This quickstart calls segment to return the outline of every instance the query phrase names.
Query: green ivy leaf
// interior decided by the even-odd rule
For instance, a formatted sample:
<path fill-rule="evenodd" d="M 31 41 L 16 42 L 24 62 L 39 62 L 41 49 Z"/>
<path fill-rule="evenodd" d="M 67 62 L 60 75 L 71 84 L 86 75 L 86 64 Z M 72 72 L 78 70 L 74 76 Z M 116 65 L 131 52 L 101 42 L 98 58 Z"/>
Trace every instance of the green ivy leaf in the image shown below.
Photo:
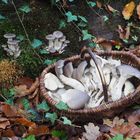
<path fill-rule="evenodd" d="M 83 36 L 83 40 L 91 40 L 93 36 L 87 32 L 89 31 L 87 30 L 82 30 Z"/>
<path fill-rule="evenodd" d="M 21 41 L 22 41 L 26 38 L 24 36 L 20 34 L 20 36 L 19 34 L 16 38 Z"/>
<path fill-rule="evenodd" d="M 94 7 L 96 6 L 96 3 L 91 1 L 89 1 L 88 4 L 89 6 Z"/>
<path fill-rule="evenodd" d="M 29 13 L 31 11 L 31 7 L 30 9 L 29 5 L 23 5 L 23 6 L 19 8 L 19 10 L 25 13 Z"/>
<path fill-rule="evenodd" d="M 96 43 L 92 42 L 91 42 L 87 45 L 90 47 L 92 47 L 90 48 L 96 47 Z"/>
<path fill-rule="evenodd" d="M 37 110 L 49 111 L 50 109 L 50 108 L 46 102 L 47 101 L 43 101 L 42 103 L 37 105 Z"/>
<path fill-rule="evenodd" d="M 43 44 L 41 40 L 37 39 L 34 39 L 32 43 L 32 47 L 34 48 L 38 48 L 39 47 Z"/>
<path fill-rule="evenodd" d="M 61 139 L 63 139 L 67 137 L 66 133 L 64 131 L 60 130 L 53 130 L 51 133 L 53 137 L 57 137 Z"/>
<path fill-rule="evenodd" d="M 36 140 L 34 135 L 31 135 L 27 136 L 28 137 L 21 139 L 24 140 Z"/>
<path fill-rule="evenodd" d="M 73 2 L 75 0 L 69 0 L 69 2 Z"/>
<path fill-rule="evenodd" d="M 61 101 L 55 105 L 57 109 L 62 110 L 68 110 L 68 108 L 67 104 Z"/>
<path fill-rule="evenodd" d="M 8 4 L 8 0 L 1 0 L 3 3 Z"/>
<path fill-rule="evenodd" d="M 46 59 L 44 62 L 44 64 L 50 65 L 56 62 L 56 59 L 50 60 L 51 59 Z"/>
<path fill-rule="evenodd" d="M 10 105 L 14 105 L 14 98 L 8 98 L 5 102 L 5 103 Z"/>
<path fill-rule="evenodd" d="M 7 18 L 5 17 L 4 16 L 0 14 L 0 20 L 5 20 Z"/>
<path fill-rule="evenodd" d="M 106 22 L 110 19 L 105 15 L 104 17 L 103 15 L 103 21 Z"/>
<path fill-rule="evenodd" d="M 124 140 L 123 135 L 121 134 L 117 134 L 117 135 L 110 139 L 111 140 Z"/>
<path fill-rule="evenodd" d="M 65 28 L 66 26 L 66 22 L 64 20 L 60 20 L 59 27 L 59 29 Z"/>
<path fill-rule="evenodd" d="M 67 22 L 77 21 L 78 19 L 76 15 L 74 15 L 69 11 L 65 14 L 67 17 Z"/>
<path fill-rule="evenodd" d="M 46 118 L 51 121 L 52 124 L 54 124 L 54 123 L 58 117 L 56 113 L 55 112 L 53 113 L 46 113 L 45 118 Z"/>
<path fill-rule="evenodd" d="M 23 98 L 22 101 L 23 106 L 25 110 L 27 110 L 31 107 L 30 106 L 29 100 L 28 100 L 25 98 Z"/>
<path fill-rule="evenodd" d="M 40 52 L 40 54 L 49 54 L 49 52 L 47 50 L 43 49 L 41 49 Z"/>
<path fill-rule="evenodd" d="M 86 18 L 82 16 L 78 16 L 83 22 L 87 23 L 88 22 Z"/>
<path fill-rule="evenodd" d="M 88 24 L 82 21 L 81 20 L 78 24 L 79 27 L 86 27 L 87 25 Z"/>
<path fill-rule="evenodd" d="M 66 117 L 61 117 L 63 120 L 63 124 L 67 125 L 71 125 L 72 124 L 71 120 L 70 120 Z"/>

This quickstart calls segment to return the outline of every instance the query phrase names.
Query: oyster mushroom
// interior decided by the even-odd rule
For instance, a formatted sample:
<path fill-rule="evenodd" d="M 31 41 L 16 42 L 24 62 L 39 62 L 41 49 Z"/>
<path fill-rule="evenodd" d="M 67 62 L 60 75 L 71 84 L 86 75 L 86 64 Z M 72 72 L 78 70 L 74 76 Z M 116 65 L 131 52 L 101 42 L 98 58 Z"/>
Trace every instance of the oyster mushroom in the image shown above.
<path fill-rule="evenodd" d="M 62 50 L 61 49 L 63 42 L 60 41 L 56 38 L 54 41 L 54 47 L 56 51 Z"/>
<path fill-rule="evenodd" d="M 64 94 L 62 94 L 61 98 L 63 102 L 68 103 L 66 104 L 70 107 L 68 108 L 75 109 L 82 109 L 88 102 L 90 98 L 86 92 L 82 92 L 82 91 L 75 89 L 71 89 L 67 90 Z"/>
<path fill-rule="evenodd" d="M 59 78 L 64 84 L 69 86 L 73 88 L 81 91 L 85 91 L 85 88 L 79 81 L 72 78 L 69 78 L 63 75 L 60 75 Z"/>
<path fill-rule="evenodd" d="M 60 31 L 54 31 L 53 34 L 55 37 L 55 38 L 59 39 L 63 37 L 63 33 Z"/>
<path fill-rule="evenodd" d="M 123 64 L 123 65 L 117 67 L 118 70 L 120 74 L 120 77 L 117 84 L 116 85 L 113 89 L 111 95 L 113 101 L 120 99 L 122 94 L 122 88 L 127 79 L 128 79 L 134 76 L 135 77 L 139 78 L 140 80 L 140 71 L 137 69 L 131 66 Z"/>
<path fill-rule="evenodd" d="M 124 92 L 123 92 L 126 97 L 128 94 L 135 92 L 133 91 L 135 91 L 135 87 L 134 86 L 131 82 L 127 80 L 124 85 Z"/>
<path fill-rule="evenodd" d="M 73 72 L 73 67 L 72 62 L 67 63 L 64 67 L 64 75 L 68 77 L 71 77 Z"/>
<path fill-rule="evenodd" d="M 53 49 L 54 43 L 53 41 L 55 40 L 55 36 L 51 34 L 50 34 L 46 36 L 46 38 L 49 42 L 48 41 L 49 45 L 48 43 L 48 49 L 50 50 L 52 47 Z"/>
<path fill-rule="evenodd" d="M 52 91 L 53 91 L 59 88 L 64 88 L 64 85 L 62 83 L 55 75 L 51 73 L 47 73 L 44 78 L 45 89 L 46 88 Z"/>
<path fill-rule="evenodd" d="M 63 74 L 63 70 L 64 62 L 66 61 L 62 60 L 58 60 L 55 65 L 55 72 L 57 76 L 58 77 Z"/>
<path fill-rule="evenodd" d="M 9 40 L 7 41 L 12 41 L 14 37 L 15 39 L 16 35 L 11 33 L 7 33 L 3 36 L 7 39 Z"/>

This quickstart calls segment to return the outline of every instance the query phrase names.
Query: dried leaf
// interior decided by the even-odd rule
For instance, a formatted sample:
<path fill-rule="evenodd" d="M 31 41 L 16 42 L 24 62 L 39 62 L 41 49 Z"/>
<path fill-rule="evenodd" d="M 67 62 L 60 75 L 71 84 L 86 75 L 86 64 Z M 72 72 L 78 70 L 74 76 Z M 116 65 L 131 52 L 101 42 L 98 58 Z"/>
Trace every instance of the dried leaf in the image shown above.
<path fill-rule="evenodd" d="M 110 129 L 110 131 L 111 135 L 115 136 L 117 134 L 122 134 L 126 136 L 126 137 L 135 138 L 135 136 L 139 135 L 140 133 L 140 128 L 138 127 L 134 124 L 133 124 L 127 123 L 129 124 L 124 124 L 117 126 L 114 127 Z"/>
<path fill-rule="evenodd" d="M 140 19 L 140 2 L 137 6 L 136 10 L 137 10 L 138 19 Z"/>
<path fill-rule="evenodd" d="M 37 126 L 36 125 L 35 123 L 30 121 L 25 118 L 17 118 L 15 121 L 15 122 L 20 124 L 24 126 L 33 128 Z"/>
<path fill-rule="evenodd" d="M 131 3 L 126 4 L 122 12 L 122 14 L 125 20 L 129 20 L 130 18 L 133 14 L 134 8 L 135 10 L 135 5 L 134 1 L 129 2 Z"/>
<path fill-rule="evenodd" d="M 115 117 L 112 122 L 110 119 L 103 119 L 103 124 L 105 124 L 111 127 L 118 126 L 122 125 L 124 123 L 124 119 L 119 119 L 119 117 Z"/>
<path fill-rule="evenodd" d="M 82 139 L 93 140 L 97 140 L 97 139 L 101 134 L 99 130 L 99 127 L 94 125 L 93 123 L 89 123 L 88 125 L 84 125 L 84 127 L 86 131 L 86 132 L 83 133 L 83 135 Z"/>
<path fill-rule="evenodd" d="M 28 134 L 31 135 L 31 134 L 37 136 L 44 135 L 48 133 L 49 133 L 49 128 L 45 125 L 39 125 L 41 126 L 37 126 L 33 128 L 29 129 Z"/>
<path fill-rule="evenodd" d="M 5 129 L 8 125 L 9 127 L 10 123 L 8 119 L 6 118 L 2 118 L 1 116 L 0 121 L 0 129 Z"/>
<path fill-rule="evenodd" d="M 102 3 L 101 2 L 97 0 L 96 3 L 96 4 L 98 8 L 102 8 Z"/>
<path fill-rule="evenodd" d="M 16 108 L 13 106 L 6 104 L 4 104 L 0 106 L 0 111 L 2 111 L 5 115 L 7 117 L 14 117 L 19 116 L 19 114 Z"/>
<path fill-rule="evenodd" d="M 2 131 L 2 136 L 5 137 L 11 137 L 15 136 L 15 135 L 14 131 L 10 128 Z"/>

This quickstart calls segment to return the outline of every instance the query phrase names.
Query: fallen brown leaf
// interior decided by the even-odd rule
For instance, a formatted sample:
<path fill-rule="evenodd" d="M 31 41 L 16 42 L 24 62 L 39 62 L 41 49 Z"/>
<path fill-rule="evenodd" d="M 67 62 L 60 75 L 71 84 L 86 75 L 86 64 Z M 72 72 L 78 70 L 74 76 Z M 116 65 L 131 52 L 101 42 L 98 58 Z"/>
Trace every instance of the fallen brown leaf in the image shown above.
<path fill-rule="evenodd" d="M 24 126 L 33 128 L 37 126 L 36 125 L 35 123 L 30 121 L 25 118 L 17 118 L 15 121 L 15 123 L 18 123 Z"/>
<path fill-rule="evenodd" d="M 98 8 L 102 8 L 102 6 L 103 6 L 101 2 L 97 0 L 96 3 L 96 4 Z"/>
<path fill-rule="evenodd" d="M 48 133 L 49 133 L 49 127 L 48 129 L 47 125 L 39 125 L 41 126 L 37 126 L 28 130 L 28 134 L 31 135 L 31 134 L 37 136 L 44 135 Z"/>
<path fill-rule="evenodd" d="M 4 113 L 6 117 L 16 117 L 20 115 L 15 107 L 7 104 L 4 104 L 0 106 L 0 111 Z"/>
<path fill-rule="evenodd" d="M 0 129 L 4 129 L 8 126 L 10 125 L 10 121 L 6 118 L 2 117 L 0 119 Z"/>
<path fill-rule="evenodd" d="M 134 138 L 140 134 L 140 128 L 138 127 L 134 124 L 126 123 L 128 124 L 124 124 L 117 126 L 116 126 L 110 129 L 110 131 L 111 135 L 115 136 L 117 134 L 122 134 L 126 137 Z"/>
<path fill-rule="evenodd" d="M 130 18 L 133 14 L 133 12 L 135 8 L 135 3 L 136 2 L 132 1 L 127 4 L 125 6 L 122 12 L 122 14 L 125 20 L 129 20 Z"/>
<path fill-rule="evenodd" d="M 10 128 L 7 129 L 2 131 L 2 137 L 11 137 L 15 136 L 15 135 L 14 131 Z"/>
<path fill-rule="evenodd" d="M 137 10 L 138 19 L 140 19 L 140 2 L 137 6 L 136 10 Z"/>

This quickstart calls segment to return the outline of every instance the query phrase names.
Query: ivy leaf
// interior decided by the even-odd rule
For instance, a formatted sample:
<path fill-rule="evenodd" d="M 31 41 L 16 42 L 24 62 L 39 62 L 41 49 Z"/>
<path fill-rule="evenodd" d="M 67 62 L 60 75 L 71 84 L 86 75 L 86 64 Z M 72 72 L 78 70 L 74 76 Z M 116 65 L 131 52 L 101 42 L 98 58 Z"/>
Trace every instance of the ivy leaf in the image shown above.
<path fill-rule="evenodd" d="M 63 139 L 67 137 L 66 133 L 64 131 L 60 130 L 53 130 L 51 133 L 53 137 L 57 137 L 61 139 Z"/>
<path fill-rule="evenodd" d="M 14 98 L 8 98 L 5 102 L 5 103 L 10 105 L 14 105 Z"/>
<path fill-rule="evenodd" d="M 67 104 L 61 101 L 55 105 L 57 109 L 62 110 L 68 110 L 68 108 Z"/>
<path fill-rule="evenodd" d="M 24 36 L 20 34 L 20 36 L 19 34 L 16 38 L 20 40 L 21 41 L 22 41 L 26 38 Z"/>
<path fill-rule="evenodd" d="M 83 22 L 87 23 L 88 22 L 86 18 L 82 16 L 78 16 Z"/>
<path fill-rule="evenodd" d="M 28 137 L 21 139 L 24 140 L 36 140 L 34 135 L 31 135 L 27 136 Z"/>
<path fill-rule="evenodd" d="M 3 3 L 8 4 L 8 0 L 1 0 Z"/>
<path fill-rule="evenodd" d="M 34 39 L 32 43 L 32 47 L 34 48 L 38 48 L 39 47 L 43 44 L 41 40 L 37 39 Z"/>
<path fill-rule="evenodd" d="M 103 21 L 106 22 L 110 19 L 106 16 L 103 16 Z"/>
<path fill-rule="evenodd" d="M 115 136 L 110 140 L 124 140 L 123 135 L 121 134 L 118 134 Z"/>
<path fill-rule="evenodd" d="M 96 43 L 92 42 L 91 42 L 87 45 L 90 47 L 92 47 L 90 48 L 96 47 Z"/>
<path fill-rule="evenodd" d="M 29 100 L 28 100 L 25 98 L 22 99 L 22 103 L 23 105 L 25 110 L 27 110 L 31 107 L 30 106 Z"/>
<path fill-rule="evenodd" d="M 83 40 L 91 40 L 93 36 L 87 32 L 89 31 L 87 30 L 82 30 L 83 36 Z"/>
<path fill-rule="evenodd" d="M 94 7 L 96 6 L 96 3 L 91 1 L 89 1 L 88 4 L 89 6 Z"/>
<path fill-rule="evenodd" d="M 61 117 L 63 120 L 63 124 L 67 125 L 71 125 L 73 123 L 66 117 Z"/>
<path fill-rule="evenodd" d="M 67 17 L 67 22 L 77 21 L 78 19 L 76 15 L 74 15 L 69 11 L 65 14 Z"/>
<path fill-rule="evenodd" d="M 44 64 L 50 65 L 56 62 L 56 59 L 50 60 L 51 59 L 46 59 L 44 62 Z"/>
<path fill-rule="evenodd" d="M 31 7 L 30 9 L 29 5 L 23 5 L 23 6 L 19 8 L 19 10 L 25 13 L 29 13 L 31 11 Z"/>
<path fill-rule="evenodd" d="M 78 23 L 78 26 L 81 27 L 86 27 L 87 25 L 88 24 L 82 21 Z"/>
<path fill-rule="evenodd" d="M 75 0 L 69 0 L 69 2 L 73 2 Z"/>
<path fill-rule="evenodd" d="M 54 124 L 54 123 L 58 117 L 56 113 L 55 112 L 53 113 L 46 113 L 45 118 L 46 118 L 51 121 L 52 124 Z"/>
<path fill-rule="evenodd" d="M 5 20 L 7 18 L 5 17 L 4 16 L 0 14 L 0 20 Z"/>
<path fill-rule="evenodd" d="M 50 108 L 46 102 L 47 101 L 43 101 L 42 103 L 37 105 L 37 110 L 49 111 L 50 109 Z"/>
<path fill-rule="evenodd" d="M 66 26 L 66 22 L 63 20 L 61 20 L 59 24 L 59 29 L 65 28 Z"/>
<path fill-rule="evenodd" d="M 41 49 L 40 52 L 40 54 L 49 54 L 49 52 L 47 50 L 43 49 Z"/>

